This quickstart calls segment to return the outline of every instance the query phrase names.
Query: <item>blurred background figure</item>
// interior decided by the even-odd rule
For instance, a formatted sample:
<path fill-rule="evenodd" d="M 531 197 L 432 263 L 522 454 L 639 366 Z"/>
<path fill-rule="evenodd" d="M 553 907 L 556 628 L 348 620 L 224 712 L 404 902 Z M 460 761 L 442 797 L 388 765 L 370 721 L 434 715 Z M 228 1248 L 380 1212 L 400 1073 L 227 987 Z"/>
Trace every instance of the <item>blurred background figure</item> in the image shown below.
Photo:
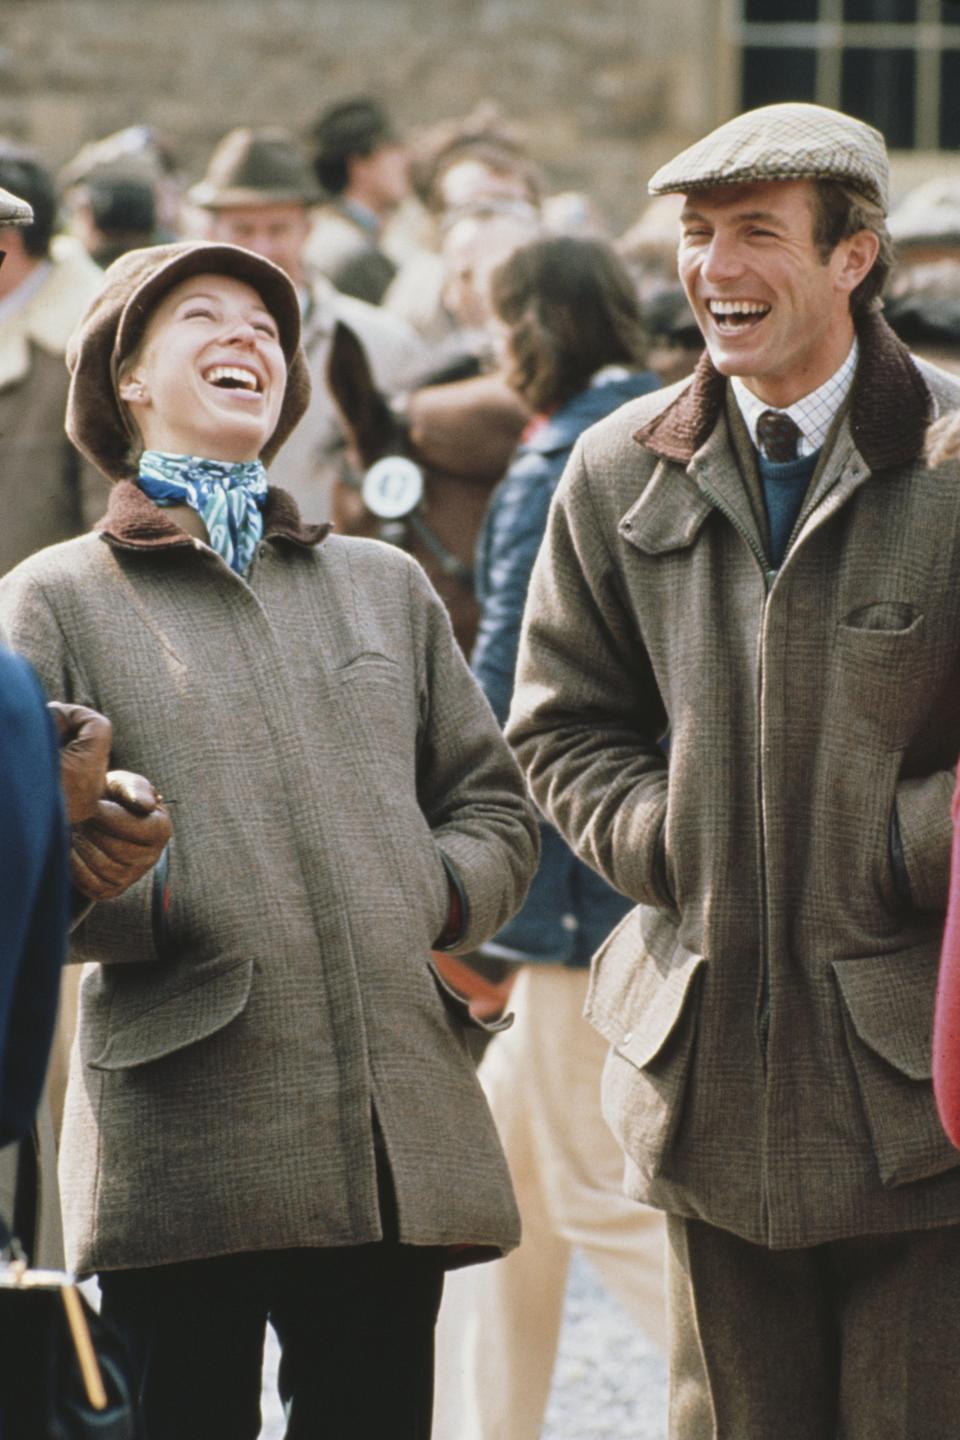
<path fill-rule="evenodd" d="M 520 137 L 500 119 L 493 107 L 483 106 L 465 119 L 444 122 L 426 131 L 412 145 L 410 179 L 423 216 L 419 247 L 405 260 L 384 298 L 384 306 L 408 321 L 426 339 L 437 344 L 446 341 L 462 327 L 464 319 L 449 308 L 444 289 L 450 266 L 444 255 L 444 236 L 459 219 L 484 213 L 515 218 L 522 224 L 539 225 L 541 218 L 542 180 L 538 169 L 526 154 Z"/>
<path fill-rule="evenodd" d="M 373 303 L 381 302 L 397 268 L 380 243 L 384 226 L 409 192 L 407 153 L 382 106 L 373 99 L 362 97 L 334 104 L 323 112 L 312 130 L 314 171 L 328 199 L 314 220 L 307 251 L 309 263 L 326 275 L 342 292 Z"/>
<path fill-rule="evenodd" d="M 490 199 L 456 211 L 442 229 L 440 255 L 441 288 L 439 300 L 449 320 L 450 331 L 441 347 L 443 353 L 460 353 L 474 356 L 482 369 L 494 368 L 495 360 L 489 300 L 489 279 L 494 269 L 518 247 L 536 237 L 543 229 L 539 211 L 530 206 Z"/>
<path fill-rule="evenodd" d="M 205 177 L 187 193 L 189 202 L 202 217 L 201 232 L 205 238 L 241 245 L 280 266 L 293 281 L 301 302 L 303 343 L 311 373 L 312 395 L 308 412 L 271 467 L 271 482 L 293 494 L 304 520 L 311 523 L 331 519 L 334 486 L 345 472 L 344 431 L 327 382 L 327 362 L 336 323 L 346 324 L 363 343 L 377 388 L 390 396 L 407 387 L 429 362 L 428 348 L 402 320 L 365 301 L 342 293 L 308 261 L 313 209 L 324 197 L 302 149 L 291 133 L 275 127 L 241 128 L 228 132 L 211 155 Z"/>
<path fill-rule="evenodd" d="M 70 206 L 70 228 L 82 247 L 98 266 L 104 268 L 128 250 L 157 243 L 157 213 L 154 189 L 146 180 L 118 175 L 95 175 L 85 185 L 76 187 L 72 192 Z"/>
<path fill-rule="evenodd" d="M 600 1076 L 608 1047 L 582 1017 L 591 956 L 632 905 L 575 858 L 553 827 L 541 823 L 541 864 L 521 912 L 479 951 L 482 957 L 519 966 L 510 1002 L 517 1015 L 513 1028 L 493 1038 L 478 1071 L 507 1155 L 524 1226 L 521 1249 L 479 1272 L 449 1276 L 438 1333 L 435 1440 L 536 1440 L 540 1436 L 561 1325 L 568 1267 L 573 1245 L 583 1250 L 637 1323 L 661 1345 L 664 1337 L 664 1219 L 623 1195 L 621 1151 L 600 1116 Z M 501 346 L 503 374 L 533 413 L 504 479 L 494 492 L 477 547 L 476 584 L 481 619 L 470 665 L 502 726 L 509 712 L 524 603 L 553 494 L 579 434 L 626 402 L 657 387 L 657 377 L 643 369 L 644 337 L 632 280 L 610 246 L 598 240 L 544 236 L 516 249 L 490 276 L 489 295 Z"/>
<path fill-rule="evenodd" d="M 646 204 L 638 220 L 616 242 L 616 249 L 633 278 L 648 339 L 648 363 L 664 385 L 669 385 L 691 374 L 703 349 L 703 339 L 680 283 L 677 268 L 677 227 L 683 197 L 669 195 L 655 197 Z"/>
<path fill-rule="evenodd" d="M 176 159 L 169 145 L 152 126 L 138 123 L 84 145 L 57 174 L 57 184 L 70 230 L 90 254 L 102 243 L 104 247 L 100 265 L 108 263 L 108 245 L 130 247 L 174 240 L 181 231 L 181 184 Z M 131 243 L 124 243 L 124 236 L 131 236 Z M 144 198 L 148 189 L 152 200 Z"/>
<path fill-rule="evenodd" d="M 68 337 L 100 283 L 101 271 L 88 256 L 78 251 L 56 256 L 51 248 L 57 207 L 53 175 L 33 152 L 0 137 L 0 185 L 26 201 L 34 212 L 31 225 L 12 225 L 0 219 L 0 248 L 5 254 L 0 271 L 0 493 L 3 497 L 4 524 L 0 533 L 0 575 L 38 549 L 85 531 L 105 510 L 107 485 L 73 448 L 63 431 L 68 377 L 63 357 Z"/>
<path fill-rule="evenodd" d="M 943 176 L 926 182 L 908 193 L 890 215 L 889 228 L 895 244 L 896 263 L 885 295 L 884 316 L 901 339 L 916 353 L 948 370 L 960 371 L 960 179 Z"/>

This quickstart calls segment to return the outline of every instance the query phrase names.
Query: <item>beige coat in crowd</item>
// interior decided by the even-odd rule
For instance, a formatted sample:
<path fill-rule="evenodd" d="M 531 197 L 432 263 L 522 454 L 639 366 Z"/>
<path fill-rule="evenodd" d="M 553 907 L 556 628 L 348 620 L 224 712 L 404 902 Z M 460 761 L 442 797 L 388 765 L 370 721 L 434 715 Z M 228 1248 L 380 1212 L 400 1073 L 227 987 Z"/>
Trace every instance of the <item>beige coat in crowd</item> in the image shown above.
<path fill-rule="evenodd" d="M 66 343 L 77 322 L 101 284 L 101 271 L 83 252 L 69 251 L 53 260 L 42 284 L 22 308 L 0 320 L 0 483 L 4 500 L 4 521 L 0 534 L 0 575 L 36 550 L 82 532 L 100 518 L 106 507 L 109 488 L 103 477 L 78 455 L 63 432 L 68 378 L 64 358 Z"/>

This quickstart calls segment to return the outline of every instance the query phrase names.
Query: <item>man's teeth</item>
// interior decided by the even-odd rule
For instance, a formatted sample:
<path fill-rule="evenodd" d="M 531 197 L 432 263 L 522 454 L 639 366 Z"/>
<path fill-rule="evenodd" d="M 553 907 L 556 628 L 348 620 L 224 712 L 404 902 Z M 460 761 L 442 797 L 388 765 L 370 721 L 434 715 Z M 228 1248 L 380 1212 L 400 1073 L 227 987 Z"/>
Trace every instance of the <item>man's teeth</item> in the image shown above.
<path fill-rule="evenodd" d="M 716 318 L 735 318 L 762 317 L 768 313 L 771 307 L 764 303 L 745 300 L 712 300 L 707 302 L 709 311 Z"/>
<path fill-rule="evenodd" d="M 227 388 L 241 388 L 253 391 L 259 391 L 260 387 L 259 380 L 256 374 L 252 371 L 243 367 L 220 365 L 216 365 L 206 372 L 204 378 L 209 383 Z"/>

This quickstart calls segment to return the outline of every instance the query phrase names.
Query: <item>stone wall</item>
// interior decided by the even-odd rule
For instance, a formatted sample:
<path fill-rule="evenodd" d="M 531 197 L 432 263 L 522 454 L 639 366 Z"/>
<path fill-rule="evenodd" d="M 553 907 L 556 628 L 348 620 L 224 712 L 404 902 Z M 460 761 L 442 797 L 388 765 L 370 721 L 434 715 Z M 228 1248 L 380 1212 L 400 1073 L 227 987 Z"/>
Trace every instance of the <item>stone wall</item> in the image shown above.
<path fill-rule="evenodd" d="M 645 178 L 661 160 L 706 128 L 714 118 L 713 67 L 708 23 L 718 7 L 710 0 L 2 0 L 0 7 L 0 129 L 34 144 L 58 166 L 85 141 L 137 121 L 151 122 L 168 135 L 189 178 L 197 177 L 215 140 L 236 123 L 279 123 L 302 130 L 329 101 L 363 91 L 380 95 L 404 130 L 463 113 L 487 97 L 522 125 L 554 188 L 580 188 L 592 193 L 617 229 L 630 223 L 641 203 Z"/>

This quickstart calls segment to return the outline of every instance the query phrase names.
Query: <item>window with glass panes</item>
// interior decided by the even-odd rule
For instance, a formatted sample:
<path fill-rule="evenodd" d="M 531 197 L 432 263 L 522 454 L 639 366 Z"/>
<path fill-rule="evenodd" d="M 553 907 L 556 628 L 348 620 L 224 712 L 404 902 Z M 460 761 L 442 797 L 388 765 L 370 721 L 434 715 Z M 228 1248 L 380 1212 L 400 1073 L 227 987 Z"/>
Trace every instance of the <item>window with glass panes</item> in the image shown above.
<path fill-rule="evenodd" d="M 811 100 L 854 114 L 880 128 L 891 148 L 916 149 L 960 148 L 960 0 L 733 0 L 739 16 L 735 23 L 735 41 L 741 57 L 740 102 L 743 109 L 786 100 Z"/>

